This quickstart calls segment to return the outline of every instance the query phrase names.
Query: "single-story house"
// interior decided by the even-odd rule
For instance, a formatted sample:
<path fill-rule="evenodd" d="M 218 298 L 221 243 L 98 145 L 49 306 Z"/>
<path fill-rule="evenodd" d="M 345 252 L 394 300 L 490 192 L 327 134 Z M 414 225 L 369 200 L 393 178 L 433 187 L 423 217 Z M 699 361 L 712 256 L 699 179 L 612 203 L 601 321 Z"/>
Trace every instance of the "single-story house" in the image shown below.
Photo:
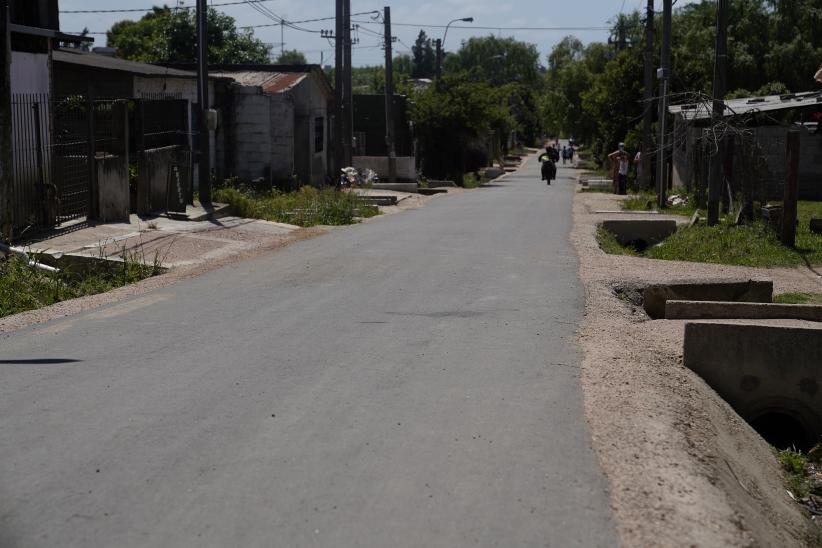
<path fill-rule="evenodd" d="M 332 87 L 319 65 L 223 65 L 210 68 L 210 73 L 233 82 L 223 90 L 225 96 L 217 99 L 224 114 L 225 138 L 218 149 L 221 172 L 247 180 L 262 179 L 272 184 L 307 184 L 319 186 L 326 182 L 330 158 L 329 149 L 330 137 L 329 104 L 333 98 Z"/>
<path fill-rule="evenodd" d="M 817 129 L 822 117 L 822 90 L 800 93 L 731 99 L 725 101 L 724 117 L 738 131 L 732 131 L 728 143 L 728 157 L 724 160 L 732 189 L 738 192 L 743 179 L 755 178 L 754 183 L 771 199 L 781 199 L 787 175 L 786 146 L 789 127 L 800 132 L 799 187 L 799 199 L 822 200 L 822 134 Z M 669 112 L 674 116 L 672 162 L 673 186 L 692 189 L 707 182 L 709 159 L 715 147 L 712 143 L 713 133 L 710 129 L 712 106 L 711 101 L 669 106 Z"/>

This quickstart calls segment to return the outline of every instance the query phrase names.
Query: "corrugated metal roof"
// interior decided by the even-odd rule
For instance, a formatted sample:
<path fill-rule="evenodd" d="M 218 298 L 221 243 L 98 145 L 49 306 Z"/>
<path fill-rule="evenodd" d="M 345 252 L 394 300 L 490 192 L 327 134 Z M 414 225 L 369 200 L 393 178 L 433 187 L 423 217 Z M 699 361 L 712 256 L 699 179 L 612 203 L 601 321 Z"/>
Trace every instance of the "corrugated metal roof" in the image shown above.
<path fill-rule="evenodd" d="M 822 91 L 814 91 L 791 94 L 744 98 L 725 100 L 724 117 L 735 116 L 756 112 L 762 112 L 807 107 L 822 103 Z M 677 114 L 688 120 L 699 120 L 711 118 L 712 104 L 709 100 L 704 102 L 670 106 L 668 110 L 672 114 Z"/>
<path fill-rule="evenodd" d="M 213 75 L 232 79 L 240 85 L 261 87 L 265 93 L 280 93 L 288 90 L 292 88 L 308 76 L 306 73 L 290 73 L 255 71 L 221 71 L 210 73 Z"/>
<path fill-rule="evenodd" d="M 196 73 L 144 63 L 137 62 L 76 50 L 65 50 L 59 49 L 53 51 L 53 62 L 64 63 L 78 65 L 105 70 L 110 70 L 126 72 L 143 76 L 196 78 Z"/>

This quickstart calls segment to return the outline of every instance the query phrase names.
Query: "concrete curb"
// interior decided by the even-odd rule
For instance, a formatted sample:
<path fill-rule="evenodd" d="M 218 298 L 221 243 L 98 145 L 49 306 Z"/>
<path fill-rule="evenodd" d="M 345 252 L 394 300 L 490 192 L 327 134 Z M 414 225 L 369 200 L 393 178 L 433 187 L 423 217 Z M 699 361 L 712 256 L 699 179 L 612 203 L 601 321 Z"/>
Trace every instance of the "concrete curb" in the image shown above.
<path fill-rule="evenodd" d="M 716 301 L 668 300 L 665 305 L 665 319 L 795 319 L 822 322 L 822 305 L 764 303 Z"/>

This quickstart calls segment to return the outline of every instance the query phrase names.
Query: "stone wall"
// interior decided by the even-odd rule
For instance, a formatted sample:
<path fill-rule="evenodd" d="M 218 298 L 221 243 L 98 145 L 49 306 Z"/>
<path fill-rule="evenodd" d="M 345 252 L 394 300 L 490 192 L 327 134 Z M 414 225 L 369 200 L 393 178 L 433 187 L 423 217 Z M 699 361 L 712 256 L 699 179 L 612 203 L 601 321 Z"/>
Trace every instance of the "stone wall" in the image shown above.
<path fill-rule="evenodd" d="M 388 158 L 384 156 L 356 156 L 352 158 L 353 166 L 359 169 L 371 169 L 375 171 L 382 181 L 388 182 Z M 397 177 L 397 182 L 417 182 L 417 176 L 415 166 L 415 158 L 412 156 L 401 156 L 396 157 Z"/>

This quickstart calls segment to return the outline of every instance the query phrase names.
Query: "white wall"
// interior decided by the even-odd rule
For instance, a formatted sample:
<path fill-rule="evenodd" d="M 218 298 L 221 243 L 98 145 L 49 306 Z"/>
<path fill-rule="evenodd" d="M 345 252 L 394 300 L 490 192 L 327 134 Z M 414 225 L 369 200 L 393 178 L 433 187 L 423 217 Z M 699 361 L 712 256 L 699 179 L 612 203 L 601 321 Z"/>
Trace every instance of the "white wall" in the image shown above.
<path fill-rule="evenodd" d="M 11 93 L 46 94 L 51 92 L 50 85 L 49 54 L 44 54 L 12 51 L 11 76 Z"/>

